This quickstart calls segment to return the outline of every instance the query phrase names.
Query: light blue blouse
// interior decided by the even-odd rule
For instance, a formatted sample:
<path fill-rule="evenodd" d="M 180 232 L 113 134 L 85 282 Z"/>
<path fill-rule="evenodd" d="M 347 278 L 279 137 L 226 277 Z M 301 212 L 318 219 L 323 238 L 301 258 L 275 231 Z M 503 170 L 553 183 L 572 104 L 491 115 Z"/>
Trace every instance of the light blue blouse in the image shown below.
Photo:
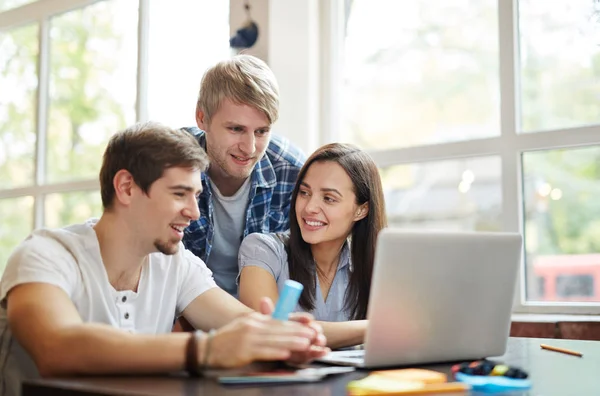
<path fill-rule="evenodd" d="M 285 281 L 289 279 L 289 273 L 288 258 L 284 244 L 274 233 L 268 234 L 253 233 L 247 236 L 243 241 L 239 249 L 238 262 L 240 273 L 243 268 L 249 266 L 255 266 L 265 269 L 275 278 L 279 293 L 282 291 Z M 344 310 L 344 298 L 352 268 L 349 248 L 347 242 L 343 248 L 335 275 L 326 300 L 323 299 L 318 278 L 315 273 L 316 283 L 315 308 L 311 313 L 316 320 L 327 321 L 345 321 L 350 320 L 349 313 Z M 305 311 L 298 303 L 295 312 Z"/>

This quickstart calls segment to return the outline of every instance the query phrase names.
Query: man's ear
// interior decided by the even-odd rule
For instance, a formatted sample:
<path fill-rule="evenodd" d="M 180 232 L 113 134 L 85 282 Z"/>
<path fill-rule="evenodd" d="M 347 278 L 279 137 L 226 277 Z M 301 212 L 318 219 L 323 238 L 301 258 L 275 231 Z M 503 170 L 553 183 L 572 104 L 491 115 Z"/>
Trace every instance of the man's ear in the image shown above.
<path fill-rule="evenodd" d="M 115 197 L 117 201 L 121 204 L 125 206 L 129 206 L 132 201 L 134 190 L 137 186 L 130 172 L 126 171 L 128 170 L 120 169 L 115 175 L 113 179 L 113 186 L 115 190 Z"/>
<path fill-rule="evenodd" d="M 367 216 L 369 211 L 369 204 L 370 203 L 366 202 L 365 203 L 359 206 L 355 214 L 354 221 L 358 221 L 361 220 Z"/>
<path fill-rule="evenodd" d="M 204 131 L 207 131 L 208 126 L 206 121 L 206 117 L 204 112 L 201 109 L 197 108 L 196 111 L 196 120 L 198 128 L 199 128 Z"/>

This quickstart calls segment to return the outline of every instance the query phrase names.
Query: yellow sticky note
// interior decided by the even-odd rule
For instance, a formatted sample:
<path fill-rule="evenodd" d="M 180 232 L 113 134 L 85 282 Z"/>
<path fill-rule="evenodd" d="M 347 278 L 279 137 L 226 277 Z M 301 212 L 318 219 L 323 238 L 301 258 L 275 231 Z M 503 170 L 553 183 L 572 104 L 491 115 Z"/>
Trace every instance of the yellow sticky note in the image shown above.
<path fill-rule="evenodd" d="M 431 370 L 412 368 L 407 369 L 384 370 L 372 372 L 372 374 L 379 375 L 399 380 L 408 381 L 417 381 L 427 383 L 425 384 L 443 383 L 447 382 L 447 378 L 446 374 Z"/>
<path fill-rule="evenodd" d="M 372 374 L 367 377 L 360 380 L 350 382 L 347 387 L 348 394 L 352 396 L 369 396 L 390 394 L 397 395 L 417 395 L 446 393 L 450 392 L 454 394 L 464 394 L 469 392 L 470 386 L 467 384 L 459 382 L 447 382 L 427 383 L 419 381 L 402 380 L 388 376 L 379 374 Z"/>
<path fill-rule="evenodd" d="M 425 384 L 423 382 L 415 381 L 404 381 L 380 375 L 371 374 L 367 377 L 360 380 L 352 381 L 348 383 L 347 388 L 349 394 L 354 396 L 369 395 L 380 393 L 391 393 L 413 391 L 424 388 Z"/>

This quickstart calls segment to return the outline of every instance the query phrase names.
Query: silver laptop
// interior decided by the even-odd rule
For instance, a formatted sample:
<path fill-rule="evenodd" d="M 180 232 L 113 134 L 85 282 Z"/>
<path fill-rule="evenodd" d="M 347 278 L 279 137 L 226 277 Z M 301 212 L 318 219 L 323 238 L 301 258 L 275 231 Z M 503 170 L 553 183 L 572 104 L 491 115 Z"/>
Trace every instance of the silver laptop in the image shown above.
<path fill-rule="evenodd" d="M 522 238 L 519 234 L 508 233 L 407 231 L 389 228 L 382 230 L 378 239 L 367 317 L 369 321 L 363 350 L 335 351 L 318 360 L 325 363 L 374 368 L 479 359 L 504 354 L 509 333 L 511 312 L 521 254 Z"/>

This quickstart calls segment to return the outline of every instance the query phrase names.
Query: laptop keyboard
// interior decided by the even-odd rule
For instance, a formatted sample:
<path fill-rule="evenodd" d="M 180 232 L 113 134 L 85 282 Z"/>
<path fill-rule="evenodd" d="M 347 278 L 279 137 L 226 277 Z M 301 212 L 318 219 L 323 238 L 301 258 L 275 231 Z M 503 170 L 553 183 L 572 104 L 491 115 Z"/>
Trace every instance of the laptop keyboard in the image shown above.
<path fill-rule="evenodd" d="M 336 352 L 336 357 L 353 358 L 363 358 L 364 356 L 364 351 L 350 351 L 346 352 L 337 354 Z"/>
<path fill-rule="evenodd" d="M 362 365 L 364 358 L 364 350 L 353 350 L 349 351 L 334 351 L 323 357 L 316 360 L 323 363 L 347 365 L 358 366 Z"/>

